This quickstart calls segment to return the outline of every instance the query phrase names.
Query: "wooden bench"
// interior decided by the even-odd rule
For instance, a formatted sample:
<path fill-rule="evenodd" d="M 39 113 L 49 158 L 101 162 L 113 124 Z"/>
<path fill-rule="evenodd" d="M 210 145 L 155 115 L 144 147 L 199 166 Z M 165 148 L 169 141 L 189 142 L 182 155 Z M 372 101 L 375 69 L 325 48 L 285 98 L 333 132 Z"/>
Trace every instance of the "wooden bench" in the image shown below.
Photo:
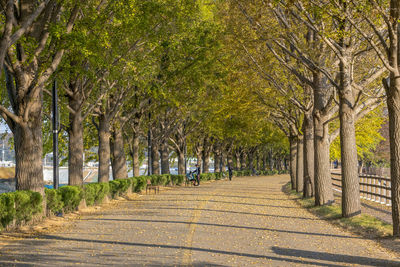
<path fill-rule="evenodd" d="M 148 178 L 147 182 L 146 191 L 146 195 L 149 191 L 151 194 L 151 190 L 155 190 L 154 191 L 155 194 L 159 193 L 159 186 L 155 185 L 152 185 L 150 180 Z"/>

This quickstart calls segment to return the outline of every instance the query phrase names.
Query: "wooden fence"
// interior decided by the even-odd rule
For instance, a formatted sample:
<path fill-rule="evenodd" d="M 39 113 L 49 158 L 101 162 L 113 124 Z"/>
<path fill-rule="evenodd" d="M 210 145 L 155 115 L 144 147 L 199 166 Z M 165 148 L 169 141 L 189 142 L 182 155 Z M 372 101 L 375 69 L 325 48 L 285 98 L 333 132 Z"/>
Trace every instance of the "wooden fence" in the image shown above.
<path fill-rule="evenodd" d="M 389 177 L 382 177 L 374 175 L 363 174 L 359 175 L 360 183 L 360 197 L 364 199 L 372 201 L 377 202 L 384 205 L 391 206 L 391 181 Z M 341 192 L 342 190 L 341 177 L 341 173 L 331 173 L 333 187 L 335 191 Z"/>

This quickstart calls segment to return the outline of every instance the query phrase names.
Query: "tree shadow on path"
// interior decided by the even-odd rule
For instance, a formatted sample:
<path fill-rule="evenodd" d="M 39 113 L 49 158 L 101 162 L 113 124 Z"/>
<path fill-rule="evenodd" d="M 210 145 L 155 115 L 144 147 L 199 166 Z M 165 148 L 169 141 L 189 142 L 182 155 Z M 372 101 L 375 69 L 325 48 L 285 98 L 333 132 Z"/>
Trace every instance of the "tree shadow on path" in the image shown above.
<path fill-rule="evenodd" d="M 337 254 L 304 250 L 286 248 L 276 247 L 272 247 L 273 252 L 279 255 L 288 256 L 299 257 L 317 260 L 329 261 L 337 263 L 357 264 L 367 266 L 400 266 L 400 261 L 393 261 L 377 259 L 366 257 Z"/>
<path fill-rule="evenodd" d="M 325 253 L 300 250 L 286 249 L 273 246 L 272 251 L 279 256 L 269 255 L 264 255 L 241 252 L 227 251 L 215 249 L 170 245 L 146 243 L 128 242 L 102 240 L 71 238 L 47 235 L 41 237 L 41 243 L 45 240 L 63 241 L 96 243 L 105 244 L 127 246 L 163 249 L 171 249 L 186 250 L 234 256 L 253 258 L 264 259 L 288 263 L 307 264 L 317 266 L 343 266 L 332 263 L 334 262 L 353 264 L 361 264 L 367 266 L 399 266 L 399 262 L 378 259 L 366 257 L 352 256 L 337 254 Z M 154 263 L 149 266 L 166 266 L 164 263 L 159 265 Z M 29 244 L 33 249 L 35 241 L 31 241 Z M 7 262 L 0 258 L 0 265 Z M 201 266 L 196 263 L 194 263 L 189 266 Z M 330 261 L 331 263 L 317 262 L 320 261 Z M 288 257 L 298 257 L 301 259 L 291 258 Z M 302 258 L 307 258 L 311 260 L 305 260 Z M 287 257 L 279 257 L 282 255 Z M 52 259 L 48 258 L 46 259 L 50 260 Z"/>
<path fill-rule="evenodd" d="M 184 224 L 188 224 L 188 225 L 192 224 L 196 225 L 209 226 L 221 227 L 241 229 L 254 230 L 268 231 L 273 232 L 277 232 L 293 234 L 309 235 L 316 236 L 341 238 L 352 239 L 360 239 L 360 237 L 349 236 L 330 234 L 319 233 L 305 232 L 286 230 L 277 229 L 269 228 L 263 228 L 246 226 L 228 225 L 221 224 L 207 223 L 195 222 L 197 223 L 186 221 L 180 221 L 160 220 L 156 220 L 134 219 L 112 219 L 102 218 L 100 219 L 96 218 L 91 219 L 84 219 L 90 221 L 116 221 L 135 222 L 158 223 Z"/>

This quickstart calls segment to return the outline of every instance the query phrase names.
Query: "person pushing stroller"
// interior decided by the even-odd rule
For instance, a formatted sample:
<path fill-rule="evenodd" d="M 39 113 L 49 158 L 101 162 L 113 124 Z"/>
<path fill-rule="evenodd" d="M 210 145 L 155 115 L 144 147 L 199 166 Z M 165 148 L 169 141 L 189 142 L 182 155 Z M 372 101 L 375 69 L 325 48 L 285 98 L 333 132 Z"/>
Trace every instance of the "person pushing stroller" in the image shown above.
<path fill-rule="evenodd" d="M 195 186 L 199 186 L 200 184 L 200 168 L 198 164 L 196 164 L 196 169 L 192 171 L 191 171 L 186 175 L 189 182 L 193 182 L 194 187 Z"/>

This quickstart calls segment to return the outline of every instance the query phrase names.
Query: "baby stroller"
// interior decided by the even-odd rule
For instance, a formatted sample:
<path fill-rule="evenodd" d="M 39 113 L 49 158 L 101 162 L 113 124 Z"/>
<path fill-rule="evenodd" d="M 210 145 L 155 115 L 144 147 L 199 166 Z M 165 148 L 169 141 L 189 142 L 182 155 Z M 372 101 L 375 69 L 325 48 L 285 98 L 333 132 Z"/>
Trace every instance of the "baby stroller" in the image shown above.
<path fill-rule="evenodd" d="M 193 184 L 191 185 L 195 185 L 196 183 L 196 171 L 190 171 L 190 172 L 186 174 L 186 182 L 185 180 L 186 185 Z"/>

